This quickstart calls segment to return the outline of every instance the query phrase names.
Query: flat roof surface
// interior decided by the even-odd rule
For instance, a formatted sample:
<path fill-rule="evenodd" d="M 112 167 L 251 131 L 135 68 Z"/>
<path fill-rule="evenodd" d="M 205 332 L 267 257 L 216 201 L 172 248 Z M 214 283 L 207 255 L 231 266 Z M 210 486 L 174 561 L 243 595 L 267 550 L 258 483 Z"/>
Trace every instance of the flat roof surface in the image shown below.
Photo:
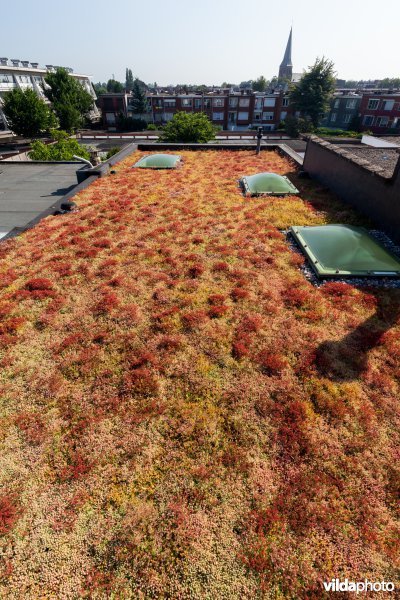
<path fill-rule="evenodd" d="M 303 276 L 303 257 L 287 243 L 284 232 L 292 225 L 365 224 L 358 215 L 314 180 L 299 178 L 291 161 L 272 151 L 182 150 L 183 165 L 174 171 L 130 169 L 146 152 L 137 151 L 113 166 L 114 173 L 97 179 L 73 198 L 78 210 L 44 220 L 17 238 L 0 243 L 0 530 L 4 562 L 0 566 L 0 598 L 20 600 L 43 598 L 147 598 L 255 600 L 323 598 L 321 582 L 351 574 L 352 581 L 396 581 L 399 516 L 396 512 L 400 406 L 400 290 L 368 284 L 368 288 L 334 281 L 317 287 Z M 244 198 L 236 182 L 243 175 L 266 171 L 289 176 L 302 195 L 276 198 Z"/>
<path fill-rule="evenodd" d="M 400 158 L 400 154 L 393 148 L 378 148 L 368 147 L 364 145 L 360 146 L 353 145 L 349 146 L 343 145 L 344 149 L 358 157 L 366 160 L 374 166 L 379 166 L 382 170 L 382 174 L 388 178 L 392 176 L 397 162 Z"/>
<path fill-rule="evenodd" d="M 77 185 L 76 171 L 80 168 L 79 163 L 73 164 L 33 164 L 5 163 L 0 161 L 0 232 L 7 232 L 15 228 L 24 228 L 29 222 L 38 217 L 41 213 L 54 205 L 58 199 L 62 197 Z"/>

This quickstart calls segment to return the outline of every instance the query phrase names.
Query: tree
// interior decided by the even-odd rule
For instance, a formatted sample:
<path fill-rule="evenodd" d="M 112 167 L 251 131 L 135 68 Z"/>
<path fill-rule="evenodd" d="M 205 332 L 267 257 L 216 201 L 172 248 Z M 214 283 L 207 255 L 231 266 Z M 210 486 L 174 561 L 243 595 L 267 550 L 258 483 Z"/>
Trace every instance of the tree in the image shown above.
<path fill-rule="evenodd" d="M 30 89 L 23 90 L 19 89 L 15 89 L 5 94 L 3 101 L 3 110 L 9 123 L 11 130 L 18 135 L 29 137 L 33 137 L 38 135 L 42 131 L 48 130 L 58 124 L 54 114 L 44 100 L 38 97 L 34 90 Z"/>
<path fill-rule="evenodd" d="M 114 79 L 109 79 L 107 83 L 107 92 L 110 93 L 123 93 L 124 91 L 124 87 L 122 83 Z"/>
<path fill-rule="evenodd" d="M 172 120 L 165 125 L 162 141 L 175 142 L 184 142 L 205 143 L 213 139 L 217 130 L 208 118 L 204 113 L 192 113 L 178 112 L 173 116 Z"/>
<path fill-rule="evenodd" d="M 127 92 L 131 92 L 133 90 L 134 82 L 133 74 L 131 69 L 126 68 L 126 77 L 125 88 Z"/>
<path fill-rule="evenodd" d="M 321 116 L 326 112 L 329 107 L 329 101 L 335 89 L 336 82 L 333 63 L 323 57 L 322 59 L 317 58 L 314 64 L 302 77 L 299 83 L 291 88 L 290 101 L 296 110 L 300 112 L 302 116 L 311 121 L 314 127 L 318 126 Z"/>
<path fill-rule="evenodd" d="M 90 159 L 90 153 L 74 139 L 68 139 L 68 134 L 64 131 L 51 130 L 51 134 L 54 139 L 56 139 L 56 143 L 47 145 L 42 142 L 37 140 L 32 143 L 32 150 L 28 153 L 31 160 L 52 161 L 67 161 L 74 160 L 72 156 L 77 155 L 83 158 Z"/>
<path fill-rule="evenodd" d="M 45 94 L 52 104 L 54 110 L 59 120 L 61 129 L 71 132 L 82 126 L 85 118 L 93 106 L 94 101 L 92 96 L 85 90 L 81 84 L 68 73 L 66 69 L 62 68 L 58 68 L 54 73 L 49 73 L 45 76 L 45 80 L 49 87 L 44 89 Z"/>
<path fill-rule="evenodd" d="M 143 119 L 139 118 L 125 117 L 122 112 L 118 114 L 117 121 L 117 129 L 120 131 L 142 131 L 147 128 L 147 122 Z"/>
<path fill-rule="evenodd" d="M 93 84 L 94 89 L 97 95 L 97 96 L 102 95 L 107 93 L 107 85 L 108 84 L 99 82 Z"/>
<path fill-rule="evenodd" d="M 298 118 L 289 114 L 283 122 L 285 131 L 291 138 L 298 138 L 300 133 L 312 133 L 314 127 L 310 121 L 303 118 Z"/>
<path fill-rule="evenodd" d="M 260 76 L 260 77 L 253 81 L 253 82 L 252 86 L 254 91 L 257 91 L 262 92 L 266 91 L 268 84 L 268 82 L 264 76 Z"/>
<path fill-rule="evenodd" d="M 400 86 L 400 78 L 384 78 L 379 82 L 379 86 L 383 88 L 399 88 Z"/>
<path fill-rule="evenodd" d="M 148 112 L 148 102 L 142 85 L 139 79 L 136 77 L 133 83 L 132 96 L 133 98 L 131 103 L 132 109 L 135 114 L 142 114 Z"/>

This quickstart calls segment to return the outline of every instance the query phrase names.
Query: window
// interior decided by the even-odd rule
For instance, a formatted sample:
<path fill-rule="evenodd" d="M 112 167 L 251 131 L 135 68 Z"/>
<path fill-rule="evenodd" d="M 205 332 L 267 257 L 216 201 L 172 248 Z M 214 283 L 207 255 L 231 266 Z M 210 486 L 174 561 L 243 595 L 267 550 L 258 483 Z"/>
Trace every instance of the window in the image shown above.
<path fill-rule="evenodd" d="M 195 104 L 194 107 L 198 109 L 202 107 L 201 106 L 202 100 L 198 98 L 194 100 Z"/>
<path fill-rule="evenodd" d="M 164 101 L 160 98 L 153 98 L 153 106 L 157 107 L 161 107 L 163 102 Z"/>
<path fill-rule="evenodd" d="M 12 77 L 10 75 L 4 74 L 0 74 L 0 83 L 12 83 Z"/>
<path fill-rule="evenodd" d="M 112 125 L 114 125 L 116 121 L 116 118 L 115 113 L 106 113 L 106 120 L 107 124 Z"/>
<path fill-rule="evenodd" d="M 286 119 L 287 115 L 287 111 L 282 111 L 280 114 L 280 120 L 282 121 Z"/>
<path fill-rule="evenodd" d="M 263 112 L 263 120 L 273 120 L 274 116 L 274 113 L 272 112 Z"/>
<path fill-rule="evenodd" d="M 213 120 L 223 120 L 224 116 L 224 113 L 222 112 L 213 112 L 212 115 Z"/>
<path fill-rule="evenodd" d="M 282 107 L 286 107 L 289 106 L 289 98 L 283 98 L 282 101 Z"/>
<path fill-rule="evenodd" d="M 370 115 L 366 115 L 363 120 L 363 124 L 367 126 L 371 126 L 375 123 L 374 122 L 375 117 Z"/>
<path fill-rule="evenodd" d="M 262 109 L 262 98 L 258 97 L 257 97 L 255 101 L 255 109 L 258 110 Z"/>
<path fill-rule="evenodd" d="M 275 105 L 276 99 L 274 98 L 265 98 L 264 101 L 264 107 L 274 107 Z"/>
<path fill-rule="evenodd" d="M 237 117 L 237 113 L 235 112 L 229 112 L 228 115 L 228 119 L 229 123 L 236 123 Z"/>
<path fill-rule="evenodd" d="M 334 103 L 334 107 L 335 109 L 339 108 L 340 102 L 339 98 L 338 100 L 337 98 Z"/>
<path fill-rule="evenodd" d="M 213 106 L 216 107 L 223 107 L 224 105 L 224 99 L 222 98 L 214 98 L 213 101 Z"/>
<path fill-rule="evenodd" d="M 343 119 L 343 123 L 348 124 L 349 124 L 352 118 L 352 114 L 348 113 L 349 114 L 345 114 Z"/>
<path fill-rule="evenodd" d="M 239 102 L 239 106 L 242 107 L 248 107 L 250 103 L 250 99 L 248 98 L 240 98 Z"/>
<path fill-rule="evenodd" d="M 164 107 L 168 108 L 169 107 L 175 107 L 176 105 L 176 100 L 174 99 L 164 99 Z"/>
<path fill-rule="evenodd" d="M 167 122 L 173 119 L 174 114 L 172 113 L 163 113 L 163 120 Z"/>
<path fill-rule="evenodd" d="M 376 126 L 379 127 L 387 127 L 389 119 L 387 116 L 378 116 L 376 120 Z"/>
<path fill-rule="evenodd" d="M 249 118 L 249 112 L 247 111 L 243 111 L 238 113 L 238 120 L 248 120 Z"/>
<path fill-rule="evenodd" d="M 256 121 L 260 121 L 261 119 L 262 114 L 261 111 L 255 111 L 254 114 L 254 120 Z"/>
<path fill-rule="evenodd" d="M 383 103 L 383 110 L 388 111 L 392 111 L 394 107 L 394 100 L 384 100 Z"/>
<path fill-rule="evenodd" d="M 378 108 L 379 104 L 379 100 L 377 99 L 370 99 L 368 103 L 367 109 L 370 110 L 375 110 Z"/>
<path fill-rule="evenodd" d="M 192 99 L 190 98 L 182 98 L 181 101 L 181 106 L 184 107 L 192 107 Z"/>
<path fill-rule="evenodd" d="M 232 107 L 237 107 L 238 103 L 238 98 L 232 97 L 230 98 L 229 99 L 229 106 Z"/>
<path fill-rule="evenodd" d="M 357 99 L 349 99 L 351 100 L 347 100 L 346 104 L 346 108 L 348 109 L 352 109 L 356 108 L 357 101 L 355 100 Z"/>
<path fill-rule="evenodd" d="M 400 118 L 396 117 L 397 118 L 393 119 L 392 127 L 395 128 L 396 128 L 400 127 Z"/>
<path fill-rule="evenodd" d="M 205 98 L 204 101 L 204 108 L 207 109 L 211 108 L 211 99 L 209 98 Z"/>
<path fill-rule="evenodd" d="M 330 121 L 332 122 L 336 122 L 337 114 L 336 112 L 332 112 L 330 116 Z"/>

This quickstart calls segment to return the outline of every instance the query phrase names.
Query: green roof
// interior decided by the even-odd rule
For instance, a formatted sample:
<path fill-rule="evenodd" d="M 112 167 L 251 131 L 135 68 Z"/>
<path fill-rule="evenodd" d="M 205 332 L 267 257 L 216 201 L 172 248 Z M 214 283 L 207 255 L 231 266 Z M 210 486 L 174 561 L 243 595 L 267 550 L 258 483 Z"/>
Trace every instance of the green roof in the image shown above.
<path fill-rule="evenodd" d="M 181 155 L 161 154 L 153 154 L 142 157 L 138 162 L 133 165 L 134 168 L 142 168 L 165 169 L 170 169 L 175 168 L 181 159 Z"/>
<path fill-rule="evenodd" d="M 339 224 L 333 225 L 304 227 L 296 226 L 291 227 L 290 231 L 310 261 L 312 267 L 318 276 L 323 277 L 361 276 L 372 277 L 381 276 L 400 277 L 400 261 L 380 244 L 363 228 Z"/>
<path fill-rule="evenodd" d="M 250 176 L 246 176 L 240 179 L 239 182 L 243 189 L 245 194 L 256 195 L 266 194 L 269 195 L 279 195 L 298 194 L 299 192 L 287 177 L 279 175 L 275 173 L 263 172 Z"/>

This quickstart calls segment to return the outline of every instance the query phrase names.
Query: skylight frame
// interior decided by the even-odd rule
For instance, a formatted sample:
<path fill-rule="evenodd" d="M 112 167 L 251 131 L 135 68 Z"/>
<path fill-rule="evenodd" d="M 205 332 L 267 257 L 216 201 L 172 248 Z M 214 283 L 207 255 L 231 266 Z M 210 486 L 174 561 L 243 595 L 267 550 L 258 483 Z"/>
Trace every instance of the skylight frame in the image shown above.
<path fill-rule="evenodd" d="M 239 179 L 239 185 L 242 189 L 244 195 L 253 197 L 262 196 L 273 196 L 282 197 L 290 195 L 298 195 L 299 191 L 290 180 L 286 176 L 271 172 L 263 172 L 259 173 L 256 173 L 252 175 L 244 176 Z M 280 178 L 280 180 L 284 180 L 288 187 L 288 191 L 253 191 L 250 183 L 249 182 L 250 179 L 260 176 L 272 176 Z"/>
<path fill-rule="evenodd" d="M 181 155 L 161 153 L 156 153 L 154 154 L 148 154 L 141 157 L 132 167 L 133 168 L 153 169 L 158 170 L 171 169 L 175 169 L 182 164 L 182 157 Z M 175 160 L 171 166 L 167 166 L 155 165 L 154 166 L 141 164 L 150 158 L 154 158 L 157 157 L 161 157 L 164 159 L 169 158 L 167 159 Z"/>
<path fill-rule="evenodd" d="M 400 259 L 377 240 L 364 228 L 340 224 L 332 225 L 302 226 L 292 226 L 288 229 L 290 233 L 296 241 L 307 258 L 309 263 L 318 278 L 351 278 L 355 277 L 368 278 L 400 278 Z M 335 267 L 324 265 L 316 253 L 310 247 L 310 240 L 305 239 L 302 234 L 302 230 L 319 229 L 333 227 L 341 227 L 350 229 L 367 237 L 370 242 L 385 253 L 387 256 L 398 264 L 398 270 L 358 269 L 340 269 L 337 264 Z"/>

